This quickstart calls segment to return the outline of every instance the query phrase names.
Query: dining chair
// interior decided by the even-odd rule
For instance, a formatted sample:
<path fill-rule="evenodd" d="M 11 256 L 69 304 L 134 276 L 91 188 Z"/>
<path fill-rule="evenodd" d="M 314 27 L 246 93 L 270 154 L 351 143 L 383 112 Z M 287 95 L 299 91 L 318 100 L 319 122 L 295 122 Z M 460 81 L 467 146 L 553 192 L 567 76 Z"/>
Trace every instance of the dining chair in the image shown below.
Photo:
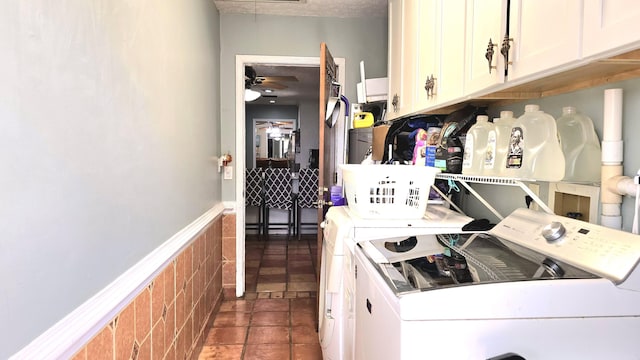
<path fill-rule="evenodd" d="M 245 170 L 245 207 L 255 207 L 258 209 L 257 220 L 255 223 L 245 222 L 245 229 L 252 230 L 257 230 L 259 238 L 264 232 L 264 207 L 265 203 L 264 198 L 264 173 L 262 168 L 250 168 Z"/>
<path fill-rule="evenodd" d="M 317 229 L 317 222 L 302 222 L 302 209 L 317 209 L 318 191 L 319 169 L 303 168 L 299 170 L 298 182 L 299 180 L 298 193 L 296 199 L 296 212 L 295 217 L 297 221 L 296 228 L 298 239 L 300 239 L 303 227 L 306 226 L 309 228 L 312 226 Z"/>
<path fill-rule="evenodd" d="M 265 234 L 269 235 L 269 229 L 273 226 L 287 229 L 287 234 L 291 236 L 291 230 L 295 228 L 294 215 L 294 196 L 292 186 L 292 178 L 290 169 L 286 168 L 266 168 L 265 173 Z M 271 222 L 271 210 L 285 210 L 288 214 L 288 221 L 284 223 Z"/>

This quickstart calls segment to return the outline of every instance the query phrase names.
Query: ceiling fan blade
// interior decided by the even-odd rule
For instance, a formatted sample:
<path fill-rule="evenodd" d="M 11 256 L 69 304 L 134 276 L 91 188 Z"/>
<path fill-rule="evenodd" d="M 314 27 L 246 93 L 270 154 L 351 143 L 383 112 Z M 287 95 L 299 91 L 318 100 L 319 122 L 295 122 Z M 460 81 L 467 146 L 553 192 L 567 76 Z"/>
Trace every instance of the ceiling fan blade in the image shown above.
<path fill-rule="evenodd" d="M 263 88 L 269 88 L 279 90 L 285 89 L 288 87 L 285 85 L 281 84 L 277 82 L 265 81 L 261 82 L 263 83 L 257 84 L 257 85 Z"/>
<path fill-rule="evenodd" d="M 276 81 L 283 82 L 287 81 L 292 82 L 296 82 L 298 81 L 297 77 L 293 76 L 257 76 L 256 79 L 258 81 L 263 81 L 261 82 L 268 81 Z"/>

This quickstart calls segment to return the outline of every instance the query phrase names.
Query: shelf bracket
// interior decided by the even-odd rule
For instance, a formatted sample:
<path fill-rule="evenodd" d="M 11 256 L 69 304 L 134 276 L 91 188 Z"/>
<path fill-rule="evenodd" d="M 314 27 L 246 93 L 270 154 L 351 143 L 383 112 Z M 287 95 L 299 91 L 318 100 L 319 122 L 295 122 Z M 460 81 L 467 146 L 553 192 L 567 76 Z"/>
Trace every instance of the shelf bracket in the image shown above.
<path fill-rule="evenodd" d="M 526 185 L 524 181 L 529 181 L 533 182 L 535 180 L 524 180 L 509 178 L 485 176 L 472 176 L 459 174 L 441 173 L 436 175 L 437 179 L 458 181 L 489 210 L 501 220 L 504 218 L 496 209 L 469 185 L 469 183 L 477 183 L 493 185 L 498 185 L 517 186 L 524 192 L 544 211 L 550 214 L 554 214 L 554 212 Z M 460 208 L 455 207 L 457 211 Z M 444 197 L 446 201 L 448 198 Z"/>
<path fill-rule="evenodd" d="M 464 180 L 458 180 L 465 188 L 489 210 L 500 220 L 502 220 L 505 218 L 492 206 Z"/>
<path fill-rule="evenodd" d="M 457 211 L 461 214 L 466 215 L 462 209 L 460 208 L 446 195 L 434 184 L 433 186 L 432 184 L 432 189 L 436 191 L 440 197 L 450 205 Z"/>
<path fill-rule="evenodd" d="M 542 209 L 549 214 L 554 214 L 554 211 L 551 209 L 540 199 L 538 197 L 527 185 L 520 181 L 516 181 L 519 185 L 522 190 L 533 199 L 534 202 Z"/>

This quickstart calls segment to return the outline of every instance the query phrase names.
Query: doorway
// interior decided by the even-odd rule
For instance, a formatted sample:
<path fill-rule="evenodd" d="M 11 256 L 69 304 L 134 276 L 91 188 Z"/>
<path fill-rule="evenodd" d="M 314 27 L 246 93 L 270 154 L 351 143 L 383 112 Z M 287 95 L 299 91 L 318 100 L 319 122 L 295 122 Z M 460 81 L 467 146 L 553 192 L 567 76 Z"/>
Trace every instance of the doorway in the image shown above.
<path fill-rule="evenodd" d="M 244 203 L 244 170 L 247 166 L 246 161 L 246 139 L 247 134 L 246 125 L 244 93 L 245 83 L 245 66 L 257 64 L 276 66 L 296 66 L 319 67 L 320 61 L 319 57 L 297 57 L 275 56 L 245 55 L 236 55 L 236 62 L 236 132 L 236 168 L 235 172 L 236 226 L 236 296 L 241 297 L 245 291 L 245 221 L 246 217 Z M 336 62 L 341 69 L 345 69 L 345 58 L 335 58 Z M 339 82 L 344 84 L 346 79 L 344 71 L 339 71 Z M 318 114 L 315 118 L 317 127 Z"/>

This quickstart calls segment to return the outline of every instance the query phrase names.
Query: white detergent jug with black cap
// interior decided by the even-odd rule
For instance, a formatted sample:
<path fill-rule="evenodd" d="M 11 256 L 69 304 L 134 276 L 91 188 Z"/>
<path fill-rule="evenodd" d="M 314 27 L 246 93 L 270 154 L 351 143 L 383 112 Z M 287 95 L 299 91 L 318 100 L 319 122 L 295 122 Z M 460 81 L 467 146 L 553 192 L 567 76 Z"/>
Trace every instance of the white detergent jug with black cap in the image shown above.
<path fill-rule="evenodd" d="M 463 158 L 462 174 L 467 175 L 482 175 L 483 171 L 487 145 L 488 133 L 493 128 L 493 124 L 488 121 L 490 119 L 485 115 L 478 115 L 475 124 L 469 128 L 466 135 Z"/>
<path fill-rule="evenodd" d="M 589 117 L 578 112 L 576 108 L 571 106 L 562 108 L 562 116 L 557 119 L 557 124 L 560 142 L 565 159 L 565 174 L 564 181 L 579 182 L 599 182 L 601 177 L 601 163 L 596 159 L 601 159 L 601 152 L 600 143 L 592 121 Z"/>
<path fill-rule="evenodd" d="M 565 168 L 564 156 L 559 142 L 556 121 L 552 116 L 540 110 L 538 105 L 529 104 L 525 106 L 525 111 L 523 115 L 516 119 L 512 127 L 507 154 L 505 176 L 526 179 L 545 181 L 560 181 L 564 178 Z"/>
<path fill-rule="evenodd" d="M 484 165 L 483 175 L 490 176 L 504 176 L 507 153 L 509 146 L 509 141 L 511 133 L 511 129 L 516 119 L 513 116 L 513 112 L 509 111 L 500 111 L 500 118 L 493 118 L 493 128 L 489 130 L 488 135 Z"/>

